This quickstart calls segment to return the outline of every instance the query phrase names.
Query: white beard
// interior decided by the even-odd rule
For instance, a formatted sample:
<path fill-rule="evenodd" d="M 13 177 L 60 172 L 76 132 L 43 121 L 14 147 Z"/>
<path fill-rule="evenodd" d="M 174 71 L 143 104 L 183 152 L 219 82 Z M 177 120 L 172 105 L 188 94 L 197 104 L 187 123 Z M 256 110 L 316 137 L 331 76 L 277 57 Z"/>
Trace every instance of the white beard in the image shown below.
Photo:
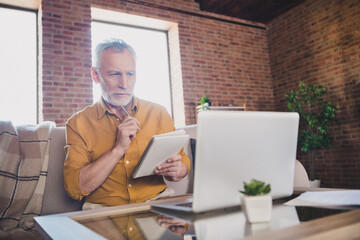
<path fill-rule="evenodd" d="M 106 94 L 103 90 L 102 92 L 102 96 L 106 102 L 107 102 L 111 105 L 116 107 L 120 107 L 121 105 L 126 106 L 132 101 L 133 95 L 132 93 L 128 98 L 117 99 L 112 97 L 111 92 L 110 94 Z"/>

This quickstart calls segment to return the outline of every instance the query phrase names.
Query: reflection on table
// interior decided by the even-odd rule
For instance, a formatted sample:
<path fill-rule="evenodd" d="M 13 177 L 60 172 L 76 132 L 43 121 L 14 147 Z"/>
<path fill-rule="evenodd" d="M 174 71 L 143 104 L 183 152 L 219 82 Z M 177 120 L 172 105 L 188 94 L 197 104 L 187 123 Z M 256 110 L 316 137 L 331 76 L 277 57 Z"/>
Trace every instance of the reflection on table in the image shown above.
<path fill-rule="evenodd" d="M 349 209 L 340 208 L 334 209 L 315 207 L 297 207 L 283 205 L 287 198 L 280 201 L 274 201 L 273 207 L 272 218 L 270 222 L 250 225 L 245 219 L 240 206 L 197 214 L 174 211 L 154 209 L 149 203 L 143 203 L 112 207 L 76 212 L 35 217 L 36 228 L 44 239 L 163 239 L 243 239 L 260 240 L 265 239 L 269 240 L 308 239 L 360 239 L 360 209 L 355 208 Z M 160 202 L 181 201 L 193 196 L 185 195 L 169 199 L 157 200 Z"/>
<path fill-rule="evenodd" d="M 169 211 L 150 211 L 131 214 L 123 214 L 77 221 L 108 239 L 191 239 L 196 237 L 196 239 L 236 239 L 240 238 L 261 232 L 273 230 L 295 225 L 299 223 L 299 219 L 295 207 L 282 205 L 278 205 L 273 208 L 271 221 L 265 223 L 249 224 L 240 208 L 236 208 L 229 211 L 218 211 L 213 213 L 199 214 L 179 214 Z"/>
<path fill-rule="evenodd" d="M 238 239 L 261 232 L 284 228 L 286 227 L 295 225 L 299 223 L 299 219 L 295 207 L 281 205 L 273 206 L 272 218 L 270 222 L 259 223 L 251 224 L 247 222 L 244 214 L 240 209 L 222 214 L 216 214 L 213 216 L 201 216 L 201 213 L 196 217 L 190 215 L 190 220 L 183 215 L 181 216 L 169 212 L 156 210 L 156 212 L 165 214 L 165 215 L 189 221 L 193 227 L 195 233 L 187 232 L 187 234 L 196 236 L 196 239 Z"/>

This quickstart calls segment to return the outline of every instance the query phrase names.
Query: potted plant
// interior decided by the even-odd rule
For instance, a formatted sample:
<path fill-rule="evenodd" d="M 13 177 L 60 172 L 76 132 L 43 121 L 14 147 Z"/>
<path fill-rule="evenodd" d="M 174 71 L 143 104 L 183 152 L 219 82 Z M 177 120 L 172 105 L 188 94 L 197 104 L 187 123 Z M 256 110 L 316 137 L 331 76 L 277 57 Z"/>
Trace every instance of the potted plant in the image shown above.
<path fill-rule="evenodd" d="M 246 219 L 251 223 L 263 222 L 267 222 L 271 220 L 272 205 L 272 198 L 270 194 L 271 189 L 270 184 L 265 185 L 265 182 L 260 181 L 253 179 L 248 183 L 244 182 L 244 190 L 239 192 L 243 194 L 241 197 L 242 211 L 243 209 Z"/>
<path fill-rule="evenodd" d="M 322 86 L 313 84 L 312 85 L 308 85 L 303 82 L 299 82 L 299 89 L 293 90 L 285 94 L 288 110 L 294 112 L 298 112 L 300 117 L 300 122 L 298 140 L 298 146 L 301 151 L 306 152 L 310 154 L 310 172 L 309 177 L 311 181 L 315 181 L 315 164 L 317 151 L 322 149 L 331 148 L 332 138 L 329 132 L 329 127 L 331 122 L 336 120 L 336 114 L 338 107 L 332 105 L 330 101 L 326 101 L 323 99 L 326 92 L 326 88 Z"/>
<path fill-rule="evenodd" d="M 206 110 L 210 109 L 211 103 L 211 102 L 207 94 L 205 93 L 202 97 L 198 103 L 197 110 L 197 112 L 204 110 Z"/>

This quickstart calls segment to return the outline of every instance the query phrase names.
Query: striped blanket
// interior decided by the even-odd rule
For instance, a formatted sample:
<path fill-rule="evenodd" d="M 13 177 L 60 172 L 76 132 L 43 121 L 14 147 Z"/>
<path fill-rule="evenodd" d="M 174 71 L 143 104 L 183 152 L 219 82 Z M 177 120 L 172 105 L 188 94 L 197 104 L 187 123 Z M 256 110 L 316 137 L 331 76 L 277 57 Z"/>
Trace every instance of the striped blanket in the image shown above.
<path fill-rule="evenodd" d="M 50 146 L 49 132 L 56 123 L 50 122 L 45 122 L 38 125 L 25 125 L 15 128 L 11 122 L 0 121 L 0 230 L 7 230 L 19 227 L 26 229 L 32 229 L 34 224 L 33 217 L 40 215 L 47 173 L 49 154 L 49 144 Z"/>

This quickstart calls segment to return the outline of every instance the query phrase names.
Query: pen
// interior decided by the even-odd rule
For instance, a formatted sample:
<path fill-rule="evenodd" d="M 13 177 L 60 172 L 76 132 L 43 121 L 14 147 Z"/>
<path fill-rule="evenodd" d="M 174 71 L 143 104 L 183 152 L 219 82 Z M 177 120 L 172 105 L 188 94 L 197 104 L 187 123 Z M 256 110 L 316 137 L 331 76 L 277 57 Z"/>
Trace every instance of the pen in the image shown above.
<path fill-rule="evenodd" d="M 120 105 L 123 110 L 126 114 L 127 116 L 131 116 L 130 115 L 129 113 L 123 105 Z M 137 128 L 140 132 L 142 130 L 137 126 Z"/>

